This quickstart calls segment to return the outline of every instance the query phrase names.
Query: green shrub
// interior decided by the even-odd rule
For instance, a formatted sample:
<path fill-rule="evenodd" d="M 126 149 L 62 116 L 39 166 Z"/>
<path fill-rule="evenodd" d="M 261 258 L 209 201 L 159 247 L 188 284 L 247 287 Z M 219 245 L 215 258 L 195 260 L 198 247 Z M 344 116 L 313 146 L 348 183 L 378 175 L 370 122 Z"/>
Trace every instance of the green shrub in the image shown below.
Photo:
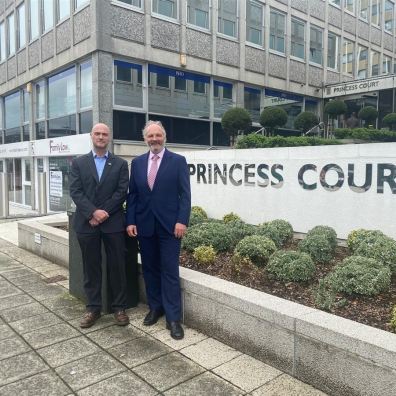
<path fill-rule="evenodd" d="M 313 293 L 315 306 L 321 309 L 326 311 L 330 311 L 333 306 L 335 305 L 337 292 L 332 288 L 330 284 L 323 279 L 319 279 L 318 286 L 314 289 Z"/>
<path fill-rule="evenodd" d="M 377 260 L 384 264 L 388 266 L 392 272 L 396 274 L 396 241 L 386 236 L 379 236 L 371 242 L 360 243 L 357 247 L 354 252 L 355 255 L 363 256 Z"/>
<path fill-rule="evenodd" d="M 222 222 L 212 221 L 214 222 L 209 222 L 198 224 L 189 228 L 185 236 L 182 240 L 182 247 L 191 252 L 196 248 L 202 245 L 211 246 L 217 251 L 228 251 L 233 245 L 233 238 L 231 232 L 227 226 Z"/>
<path fill-rule="evenodd" d="M 224 215 L 223 217 L 223 221 L 226 223 L 232 222 L 235 221 L 241 221 L 241 218 L 236 214 L 232 212 L 229 213 Z"/>
<path fill-rule="evenodd" d="M 380 237 L 384 237 L 385 236 L 381 231 L 377 230 L 356 229 L 352 231 L 348 234 L 347 241 L 347 245 L 350 251 L 354 253 L 357 248 L 361 244 L 371 244 Z"/>
<path fill-rule="evenodd" d="M 387 126 L 387 127 L 393 131 L 396 127 L 396 113 L 390 113 L 385 116 L 382 121 L 383 125 Z"/>
<path fill-rule="evenodd" d="M 216 252 L 212 246 L 209 246 L 203 245 L 194 249 L 193 256 L 199 263 L 204 264 L 210 264 L 214 262 L 216 257 Z"/>
<path fill-rule="evenodd" d="M 239 220 L 235 220 L 227 223 L 226 224 L 231 234 L 233 240 L 233 244 L 234 246 L 241 240 L 245 237 L 248 236 L 253 235 L 257 233 L 257 226 L 245 223 L 243 221 Z"/>
<path fill-rule="evenodd" d="M 199 206 L 192 206 L 191 209 L 191 213 L 193 213 L 201 215 L 203 217 L 208 218 L 206 211 L 201 207 Z"/>
<path fill-rule="evenodd" d="M 201 213 L 197 212 L 191 212 L 189 221 L 189 225 L 190 227 L 198 224 L 203 223 L 208 221 L 208 218 L 202 215 Z"/>
<path fill-rule="evenodd" d="M 372 106 L 368 106 L 364 107 L 359 111 L 358 116 L 361 119 L 365 121 L 365 125 L 373 124 L 378 116 L 378 112 L 376 108 Z"/>
<path fill-rule="evenodd" d="M 323 263 L 329 262 L 334 256 L 334 247 L 325 235 L 316 234 L 308 237 L 308 236 L 299 243 L 298 247 L 300 251 L 307 253 L 311 256 L 312 259 L 318 262 Z"/>
<path fill-rule="evenodd" d="M 231 140 L 238 135 L 239 131 L 246 133 L 250 130 L 252 122 L 249 112 L 243 108 L 237 107 L 233 107 L 235 108 L 231 108 L 224 113 L 221 120 L 221 124 L 224 131 L 227 134 L 231 137 Z"/>
<path fill-rule="evenodd" d="M 284 126 L 287 122 L 288 116 L 286 112 L 283 108 L 279 107 L 267 107 L 261 112 L 260 117 L 260 124 L 264 127 L 268 129 L 273 132 L 277 128 Z"/>
<path fill-rule="evenodd" d="M 235 248 L 234 253 L 238 253 L 240 256 L 248 258 L 255 264 L 258 266 L 263 266 L 271 255 L 273 253 L 276 251 L 276 246 L 272 240 L 263 236 L 257 235 L 252 235 L 244 238 L 237 244 Z"/>
<path fill-rule="evenodd" d="M 396 305 L 394 305 L 393 309 L 392 309 L 390 325 L 394 332 L 396 332 Z"/>
<path fill-rule="evenodd" d="M 338 139 L 357 139 L 362 140 L 371 141 L 396 142 L 396 132 L 382 129 L 380 130 L 376 129 L 362 128 L 356 128 L 352 129 L 346 128 L 342 128 L 340 129 L 336 129 L 334 133 L 337 140 Z"/>
<path fill-rule="evenodd" d="M 313 235 L 323 235 L 334 248 L 337 246 L 337 236 L 336 232 L 333 228 L 328 226 L 318 225 L 308 231 L 307 236 L 307 237 L 311 237 Z"/>
<path fill-rule="evenodd" d="M 287 242 L 291 240 L 293 236 L 293 229 L 290 223 L 285 220 L 278 219 L 259 225 L 257 229 L 257 234 L 265 236 L 271 239 L 275 243 L 278 248 L 284 246 Z"/>
<path fill-rule="evenodd" d="M 315 266 L 310 256 L 305 253 L 294 251 L 276 251 L 270 258 L 266 268 L 269 273 L 273 275 L 276 279 L 284 281 L 306 281 L 312 278 L 315 271 Z"/>
<path fill-rule="evenodd" d="M 340 292 L 344 292 L 348 294 L 375 295 L 387 290 L 388 290 L 391 282 L 391 273 L 389 267 L 374 259 L 360 256 L 351 256 L 347 258 L 330 273 L 325 278 L 336 291 Z"/>
<path fill-rule="evenodd" d="M 307 111 L 303 112 L 301 112 L 296 118 L 294 122 L 294 127 L 297 129 L 303 131 L 301 132 L 306 132 L 315 126 L 319 124 L 319 120 L 317 115 L 314 113 Z"/>
<path fill-rule="evenodd" d="M 324 113 L 328 115 L 331 119 L 335 119 L 338 115 L 345 114 L 347 110 L 347 106 L 344 101 L 340 100 L 330 100 L 324 107 Z"/>
<path fill-rule="evenodd" d="M 257 266 L 254 265 L 251 260 L 247 257 L 242 256 L 238 253 L 234 253 L 230 261 L 230 267 L 234 275 L 238 276 L 242 274 L 243 273 L 249 273 L 249 274 L 253 273 L 258 270 Z"/>

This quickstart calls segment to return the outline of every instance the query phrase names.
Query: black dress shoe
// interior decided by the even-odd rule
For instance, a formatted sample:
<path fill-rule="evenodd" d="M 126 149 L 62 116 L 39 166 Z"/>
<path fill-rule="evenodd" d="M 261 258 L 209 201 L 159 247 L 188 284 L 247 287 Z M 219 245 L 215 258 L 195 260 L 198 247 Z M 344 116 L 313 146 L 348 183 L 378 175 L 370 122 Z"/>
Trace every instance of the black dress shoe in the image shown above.
<path fill-rule="evenodd" d="M 184 332 L 182 327 L 179 321 L 172 321 L 166 323 L 166 327 L 169 331 L 170 329 L 170 334 L 173 339 L 180 340 L 184 338 Z"/>
<path fill-rule="evenodd" d="M 151 310 L 149 312 L 144 319 L 143 324 L 143 325 L 148 326 L 154 325 L 154 324 L 158 322 L 159 318 L 165 314 L 161 311 Z"/>

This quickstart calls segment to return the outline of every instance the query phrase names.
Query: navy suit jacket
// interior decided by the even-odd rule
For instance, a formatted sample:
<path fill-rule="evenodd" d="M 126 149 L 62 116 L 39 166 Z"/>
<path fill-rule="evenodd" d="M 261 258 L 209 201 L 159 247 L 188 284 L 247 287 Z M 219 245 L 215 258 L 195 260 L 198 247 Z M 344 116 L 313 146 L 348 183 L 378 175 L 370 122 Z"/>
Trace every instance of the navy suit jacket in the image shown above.
<path fill-rule="evenodd" d="M 191 208 L 190 178 L 187 163 L 185 157 L 165 149 L 154 183 L 153 190 L 150 190 L 147 180 L 149 152 L 142 155 L 136 158 L 132 161 L 128 195 L 127 202 L 127 215 L 126 217 L 127 225 L 136 225 L 138 236 L 148 237 L 154 235 L 155 219 L 159 222 L 169 234 L 174 234 L 174 228 L 176 223 L 188 225 Z"/>
<path fill-rule="evenodd" d="M 114 155 L 109 152 L 100 181 L 99 180 L 92 152 L 74 159 L 72 163 L 70 178 L 70 195 L 76 205 L 76 211 L 74 221 L 74 228 L 77 233 L 94 233 L 100 231 L 107 233 L 121 232 L 125 230 L 125 216 L 123 208 L 123 204 L 126 198 L 128 186 L 128 163 L 123 159 Z M 104 210 L 109 214 L 109 218 L 96 227 L 92 227 L 89 223 L 93 213 L 96 209 L 100 209 Z"/>

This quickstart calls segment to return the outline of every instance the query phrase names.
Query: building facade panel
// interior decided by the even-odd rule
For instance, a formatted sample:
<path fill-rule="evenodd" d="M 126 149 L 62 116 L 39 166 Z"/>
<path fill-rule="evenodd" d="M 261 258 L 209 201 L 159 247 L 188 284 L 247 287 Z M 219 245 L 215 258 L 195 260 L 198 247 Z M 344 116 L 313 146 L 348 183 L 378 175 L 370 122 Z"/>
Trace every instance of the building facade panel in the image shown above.
<path fill-rule="evenodd" d="M 323 69 L 321 68 L 310 65 L 309 67 L 308 82 L 309 85 L 317 87 L 321 87 L 323 83 Z"/>
<path fill-rule="evenodd" d="M 198 58 L 202 58 L 208 60 L 212 59 L 212 36 L 208 33 L 202 32 L 192 29 L 187 28 L 186 33 L 186 52 L 187 54 Z"/>
<path fill-rule="evenodd" d="M 7 64 L 5 63 L 1 64 L 0 65 L 0 84 L 4 84 L 7 80 L 7 68 L 6 70 Z"/>
<path fill-rule="evenodd" d="M 331 6 L 329 6 L 328 9 L 328 23 L 336 27 L 341 28 L 342 26 L 342 11 L 338 8 Z"/>
<path fill-rule="evenodd" d="M 256 72 L 263 74 L 265 74 L 265 51 L 253 47 L 247 46 L 245 48 L 245 68 L 248 70 Z"/>
<path fill-rule="evenodd" d="M 324 21 L 325 19 L 325 8 L 326 4 L 321 0 L 309 0 L 309 8 L 310 16 L 312 16 L 320 20 Z"/>
<path fill-rule="evenodd" d="M 54 31 L 52 30 L 43 36 L 42 35 L 41 44 L 41 58 L 42 62 L 46 61 L 54 56 Z"/>
<path fill-rule="evenodd" d="M 16 56 L 11 57 L 13 58 L 8 59 L 7 64 L 7 79 L 9 80 L 14 78 L 15 76 L 16 78 L 17 70 L 16 64 L 17 66 L 16 60 Z"/>
<path fill-rule="evenodd" d="M 5 0 L 0 0 L 0 16 L 5 10 Z"/>
<path fill-rule="evenodd" d="M 305 84 L 306 80 L 306 64 L 298 61 L 291 60 L 290 63 L 290 70 L 289 77 L 291 81 L 297 82 L 303 84 Z"/>
<path fill-rule="evenodd" d="M 371 32 L 370 41 L 375 44 L 379 46 L 381 46 L 381 42 L 382 34 L 381 30 L 375 27 L 371 27 Z"/>
<path fill-rule="evenodd" d="M 358 20 L 357 33 L 358 37 L 368 41 L 369 40 L 370 28 L 369 24 L 368 23 L 361 20 Z"/>
<path fill-rule="evenodd" d="M 240 60 L 240 52 L 239 43 L 233 41 L 220 38 L 217 38 L 216 46 L 217 44 L 216 53 L 216 57 L 218 62 L 224 64 L 232 66 L 239 66 Z"/>
<path fill-rule="evenodd" d="M 384 32 L 383 39 L 383 45 L 384 49 L 391 51 L 393 50 L 393 36 L 389 34 L 385 33 Z"/>
<path fill-rule="evenodd" d="M 28 58 L 29 62 L 29 67 L 30 69 L 38 65 L 40 61 L 40 42 L 41 41 L 37 40 L 35 41 L 29 45 L 28 50 L 29 54 Z"/>
<path fill-rule="evenodd" d="M 144 15 L 136 12 L 119 7 L 112 6 L 111 34 L 114 36 L 137 42 L 143 43 L 145 38 L 144 26 L 145 20 Z"/>
<path fill-rule="evenodd" d="M 151 45 L 158 48 L 165 49 L 172 51 L 178 52 L 180 49 L 180 26 L 177 24 L 154 18 L 152 18 L 151 23 Z"/>
<path fill-rule="evenodd" d="M 27 69 L 26 55 L 27 51 L 26 48 L 21 50 L 20 50 L 17 55 L 17 71 L 18 75 L 19 75 L 25 72 Z"/>
<path fill-rule="evenodd" d="M 57 25 L 56 34 L 56 51 L 58 55 L 60 53 L 71 47 L 72 43 L 71 44 L 72 34 L 71 27 L 72 27 L 70 18 L 68 19 L 58 26 Z"/>
<path fill-rule="evenodd" d="M 340 75 L 341 74 L 330 71 L 327 71 L 327 75 L 326 82 L 329 84 L 334 84 L 340 82 Z"/>
<path fill-rule="evenodd" d="M 355 34 L 356 30 L 356 19 L 355 17 L 350 15 L 351 14 L 344 13 L 344 30 L 352 34 Z M 337 26 L 339 27 L 341 27 L 342 26 Z M 338 25 L 334 25 L 336 26 Z"/>
<path fill-rule="evenodd" d="M 291 4 L 292 8 L 296 9 L 305 13 L 309 12 L 308 11 L 308 0 L 294 0 L 290 2 L 292 3 Z"/>
<path fill-rule="evenodd" d="M 285 57 L 279 56 L 271 53 L 269 54 L 268 71 L 269 75 L 280 78 L 285 79 L 287 78 L 287 60 Z"/>
<path fill-rule="evenodd" d="M 6 0 L 5 4 L 5 8 L 7 9 L 11 6 L 13 5 L 14 1 L 15 0 Z"/>
<path fill-rule="evenodd" d="M 75 15 L 73 20 L 74 24 L 73 28 L 74 34 L 73 41 L 75 45 L 82 41 L 90 37 L 91 33 L 92 26 L 91 15 L 91 9 L 89 5 L 83 9 Z"/>

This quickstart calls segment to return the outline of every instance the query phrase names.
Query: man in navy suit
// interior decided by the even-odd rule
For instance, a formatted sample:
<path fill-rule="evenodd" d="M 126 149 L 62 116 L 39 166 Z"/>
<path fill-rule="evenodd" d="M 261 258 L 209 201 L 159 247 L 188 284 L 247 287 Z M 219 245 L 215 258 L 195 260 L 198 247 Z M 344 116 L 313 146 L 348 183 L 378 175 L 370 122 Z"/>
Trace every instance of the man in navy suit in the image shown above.
<path fill-rule="evenodd" d="M 81 248 L 83 262 L 84 280 L 84 289 L 87 299 L 87 310 L 80 323 L 81 328 L 87 328 L 92 326 L 100 316 L 101 308 L 102 269 L 101 244 L 103 239 L 107 259 L 108 271 L 114 316 L 116 324 L 123 326 L 129 324 L 129 319 L 125 312 L 126 302 L 125 245 L 125 216 L 123 208 L 127 193 L 128 185 L 128 165 L 126 161 L 110 153 L 107 149 L 110 141 L 110 132 L 107 125 L 99 123 L 94 126 L 91 132 L 91 137 L 93 148 L 90 152 L 73 160 L 71 169 L 70 182 L 70 195 L 76 205 L 76 211 L 73 225 Z"/>
<path fill-rule="evenodd" d="M 191 198 L 189 174 L 185 157 L 172 152 L 165 148 L 166 136 L 165 130 L 160 122 L 149 121 L 143 131 L 144 139 L 149 148 L 149 152 L 138 157 L 132 161 L 127 204 L 127 232 L 130 237 L 138 237 L 149 309 L 143 323 L 147 326 L 155 324 L 162 315 L 166 315 L 167 326 L 173 339 L 181 339 L 185 336 L 181 323 L 181 297 L 179 277 L 179 258 L 181 242 L 181 238 L 185 235 L 189 219 L 191 207 Z"/>

